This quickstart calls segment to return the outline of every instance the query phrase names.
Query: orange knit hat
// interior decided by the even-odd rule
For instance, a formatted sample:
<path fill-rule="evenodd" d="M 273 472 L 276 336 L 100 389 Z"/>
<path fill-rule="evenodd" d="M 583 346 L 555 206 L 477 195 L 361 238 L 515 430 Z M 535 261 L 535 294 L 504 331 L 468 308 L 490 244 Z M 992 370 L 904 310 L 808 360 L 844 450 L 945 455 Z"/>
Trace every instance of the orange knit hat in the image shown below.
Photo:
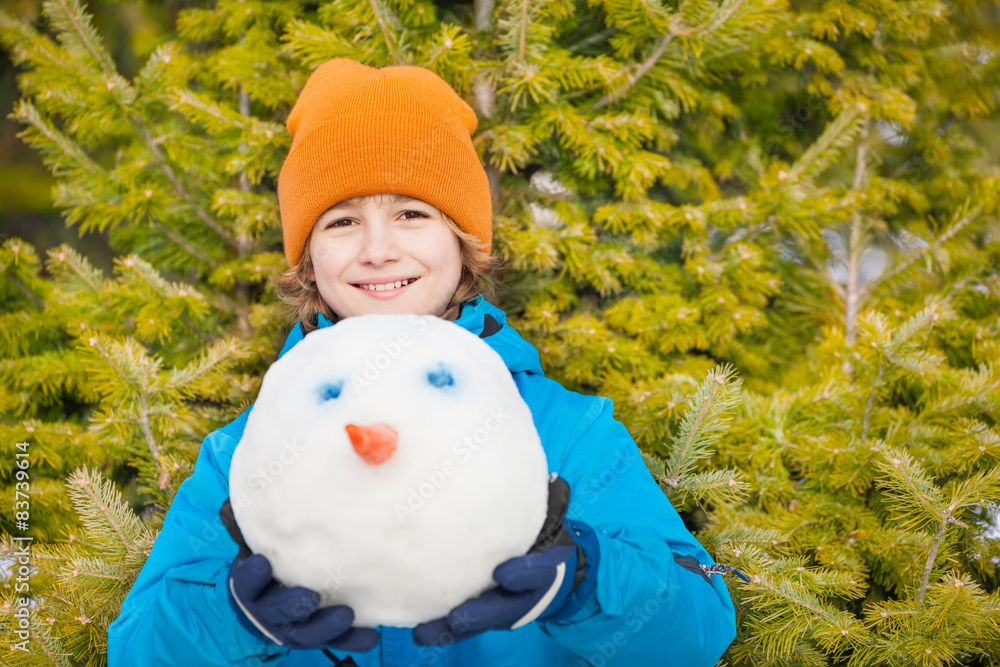
<path fill-rule="evenodd" d="M 377 69 L 350 60 L 336 59 L 325 62 L 310 76 L 288 118 L 287 127 L 294 141 L 278 177 L 278 191 L 285 255 L 293 268 L 300 260 L 307 237 L 318 217 L 332 205 L 352 197 L 385 193 L 400 194 L 423 200 L 447 214 L 465 231 L 477 237 L 488 252 L 492 238 L 492 208 L 488 180 L 470 137 L 478 125 L 475 113 L 443 79 L 427 69 L 413 66 L 393 66 Z"/>

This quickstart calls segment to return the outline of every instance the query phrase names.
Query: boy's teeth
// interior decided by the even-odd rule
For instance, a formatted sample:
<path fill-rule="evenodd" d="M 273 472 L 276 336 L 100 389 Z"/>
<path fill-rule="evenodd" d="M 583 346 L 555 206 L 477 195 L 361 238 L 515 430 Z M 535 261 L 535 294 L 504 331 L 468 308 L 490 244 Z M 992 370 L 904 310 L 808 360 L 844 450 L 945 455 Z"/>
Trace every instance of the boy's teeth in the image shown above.
<path fill-rule="evenodd" d="M 404 285 L 410 284 L 415 279 L 406 279 L 408 280 L 396 281 L 394 283 L 372 284 L 368 284 L 360 285 L 363 289 L 377 291 L 386 291 L 386 290 L 398 288 Z"/>

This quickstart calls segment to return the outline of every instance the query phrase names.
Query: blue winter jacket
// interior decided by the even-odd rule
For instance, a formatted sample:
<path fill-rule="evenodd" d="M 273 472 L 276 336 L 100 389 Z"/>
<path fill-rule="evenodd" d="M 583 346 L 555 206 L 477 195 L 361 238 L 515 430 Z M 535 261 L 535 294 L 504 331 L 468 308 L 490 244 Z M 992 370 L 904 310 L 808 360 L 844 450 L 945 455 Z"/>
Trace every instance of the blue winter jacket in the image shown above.
<path fill-rule="evenodd" d="M 591 585 L 577 587 L 586 597 L 574 615 L 559 621 L 535 622 L 513 631 L 493 631 L 444 647 L 415 646 L 410 628 L 380 627 L 380 644 L 368 653 L 333 652 L 342 660 L 350 655 L 359 667 L 545 666 L 666 665 L 712 667 L 735 636 L 735 613 L 730 597 L 720 576 L 705 577 L 680 566 L 673 554 L 691 555 L 704 565 L 713 563 L 706 551 L 692 536 L 649 473 L 630 434 L 612 415 L 612 400 L 573 393 L 544 376 L 537 351 L 506 323 L 505 313 L 480 298 L 464 305 L 456 324 L 480 336 L 488 315 L 502 326 L 483 339 L 504 359 L 522 396 L 530 408 L 551 469 L 569 482 L 572 500 L 567 515 L 594 528 L 583 545 L 588 564 L 598 562 L 596 575 L 587 573 Z M 333 662 L 319 650 L 300 651 L 274 645 L 242 624 L 228 592 L 227 577 L 237 549 L 217 514 L 228 495 L 228 471 L 252 405 L 231 423 L 210 434 L 204 442 L 192 476 L 181 485 L 149 557 L 109 631 L 108 667 L 231 665 L 332 666 Z M 289 334 L 281 355 L 303 338 L 300 324 Z M 320 315 L 319 326 L 332 325 Z"/>

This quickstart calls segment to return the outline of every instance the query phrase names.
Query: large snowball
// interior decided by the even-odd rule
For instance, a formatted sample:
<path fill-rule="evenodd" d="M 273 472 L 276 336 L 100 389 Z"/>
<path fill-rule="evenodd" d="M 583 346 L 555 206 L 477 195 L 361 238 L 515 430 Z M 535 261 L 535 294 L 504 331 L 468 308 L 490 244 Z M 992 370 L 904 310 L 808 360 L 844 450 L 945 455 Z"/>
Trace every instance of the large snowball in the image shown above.
<path fill-rule="evenodd" d="M 322 605 L 347 604 L 355 610 L 355 626 L 410 626 L 447 615 L 452 608 L 493 586 L 492 571 L 502 561 L 528 552 L 545 520 L 548 488 L 548 465 L 530 414 L 501 358 L 483 341 L 457 325 L 432 316 L 366 315 L 347 318 L 334 326 L 310 333 L 268 370 L 230 467 L 230 493 L 238 524 L 250 549 L 269 558 L 277 579 L 288 586 L 301 585 L 321 593 Z M 349 424 L 382 434 L 387 426 L 397 434 L 394 450 L 381 464 L 363 459 L 344 427 Z"/>

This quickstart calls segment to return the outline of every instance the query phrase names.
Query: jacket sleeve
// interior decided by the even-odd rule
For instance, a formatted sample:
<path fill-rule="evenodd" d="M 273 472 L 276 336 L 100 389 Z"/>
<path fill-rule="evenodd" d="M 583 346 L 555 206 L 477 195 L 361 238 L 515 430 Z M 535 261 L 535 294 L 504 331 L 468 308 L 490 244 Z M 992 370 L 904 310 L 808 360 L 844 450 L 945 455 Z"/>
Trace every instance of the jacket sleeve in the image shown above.
<path fill-rule="evenodd" d="M 267 658 L 269 664 L 280 664 L 288 650 L 265 640 L 243 626 L 228 594 L 228 572 L 237 550 L 217 513 L 228 495 L 228 472 L 232 454 L 249 413 L 249 409 L 229 425 L 210 434 L 204 441 L 192 475 L 181 486 L 170 507 L 150 555 L 125 601 L 120 614 L 108 630 L 108 667 L 130 667 L 136 665 L 259 665 Z"/>
<path fill-rule="evenodd" d="M 544 633 L 595 665 L 619 664 L 631 667 L 664 664 L 666 650 L 670 664 L 713 667 L 736 635 L 735 610 L 721 575 L 708 578 L 675 564 L 674 555 L 693 556 L 700 564 L 714 563 L 706 551 L 690 533 L 645 466 L 635 442 L 622 424 L 613 419 L 610 398 L 588 398 L 589 406 L 570 434 L 563 434 L 562 460 L 557 471 L 570 484 L 571 496 L 567 518 L 578 520 L 594 530 L 577 538 L 590 562 L 598 560 L 595 584 L 588 587 L 581 584 L 569 606 L 581 605 L 571 617 L 538 623 Z"/>

